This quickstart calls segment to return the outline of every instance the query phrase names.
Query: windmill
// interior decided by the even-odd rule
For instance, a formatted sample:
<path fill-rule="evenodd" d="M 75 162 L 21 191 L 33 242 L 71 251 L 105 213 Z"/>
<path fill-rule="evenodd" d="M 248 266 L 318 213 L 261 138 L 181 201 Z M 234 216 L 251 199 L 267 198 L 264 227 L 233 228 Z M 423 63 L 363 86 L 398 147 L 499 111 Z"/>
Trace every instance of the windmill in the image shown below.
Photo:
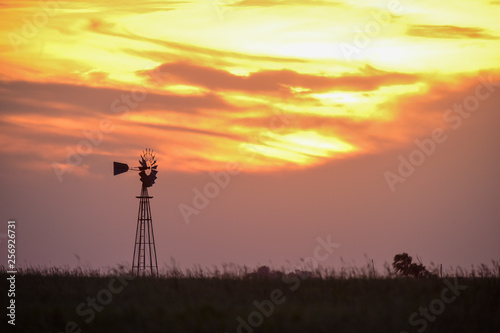
<path fill-rule="evenodd" d="M 132 269 L 132 274 L 140 275 L 149 274 L 156 276 L 158 275 L 158 269 L 153 229 L 150 204 L 150 200 L 152 197 L 148 195 L 148 188 L 154 184 L 157 177 L 157 162 L 154 154 L 151 149 L 146 149 L 140 157 L 139 166 L 130 168 L 126 163 L 113 162 L 113 167 L 114 175 L 122 174 L 130 170 L 139 171 L 140 180 L 142 181 L 141 194 L 142 195 L 135 197 L 139 199 L 139 207 L 133 258 Z"/>

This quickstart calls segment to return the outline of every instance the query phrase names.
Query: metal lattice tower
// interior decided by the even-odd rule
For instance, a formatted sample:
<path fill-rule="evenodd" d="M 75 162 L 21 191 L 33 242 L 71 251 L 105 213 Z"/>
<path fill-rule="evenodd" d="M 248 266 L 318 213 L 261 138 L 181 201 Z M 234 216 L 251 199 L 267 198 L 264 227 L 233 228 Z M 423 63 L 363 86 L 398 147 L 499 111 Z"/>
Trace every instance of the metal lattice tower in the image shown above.
<path fill-rule="evenodd" d="M 152 197 L 148 195 L 147 187 L 142 187 L 141 195 L 136 197 L 140 199 L 136 233 L 132 269 L 132 274 L 140 275 L 149 274 L 156 276 L 158 275 L 158 269 L 156 252 L 153 228 L 150 204 L 150 200 Z"/>
<path fill-rule="evenodd" d="M 152 186 L 156 181 L 157 168 L 155 156 L 151 149 L 146 149 L 141 156 L 140 162 L 140 166 L 135 168 L 129 168 L 128 164 L 114 162 L 114 176 L 131 170 L 139 171 L 140 179 L 142 183 L 141 191 L 141 195 L 136 197 L 139 198 L 139 207 L 132 265 L 132 274 L 141 275 L 148 275 L 158 276 L 158 268 L 153 228 L 150 203 L 151 196 L 149 196 L 147 188 Z"/>

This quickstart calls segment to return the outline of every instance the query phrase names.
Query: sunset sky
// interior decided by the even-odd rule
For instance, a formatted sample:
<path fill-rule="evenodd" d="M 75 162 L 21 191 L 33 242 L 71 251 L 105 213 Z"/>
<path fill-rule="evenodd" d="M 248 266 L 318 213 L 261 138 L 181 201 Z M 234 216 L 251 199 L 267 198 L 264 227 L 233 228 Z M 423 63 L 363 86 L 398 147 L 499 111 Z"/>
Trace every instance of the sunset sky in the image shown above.
<path fill-rule="evenodd" d="M 112 161 L 120 161 L 135 166 L 143 148 L 153 148 L 159 163 L 158 181 L 150 190 L 159 264 L 163 266 L 173 258 L 183 266 L 223 264 L 290 266 L 312 255 L 319 236 L 342 245 L 321 265 L 334 267 L 359 266 L 373 258 L 379 268 L 397 253 L 406 252 L 425 263 L 468 267 L 500 258 L 500 113 L 500 1 L 357 0 L 347 1 L 210 0 L 206 1 L 3 1 L 0 5 L 0 59 L 1 220 L 18 220 L 18 260 L 25 265 L 86 265 L 98 267 L 131 261 L 140 187 L 139 177 L 131 172 L 113 178 Z M 208 207 L 196 208 L 193 201 L 198 189 L 202 192 L 217 174 L 237 165 L 237 171 L 209 202 Z"/>

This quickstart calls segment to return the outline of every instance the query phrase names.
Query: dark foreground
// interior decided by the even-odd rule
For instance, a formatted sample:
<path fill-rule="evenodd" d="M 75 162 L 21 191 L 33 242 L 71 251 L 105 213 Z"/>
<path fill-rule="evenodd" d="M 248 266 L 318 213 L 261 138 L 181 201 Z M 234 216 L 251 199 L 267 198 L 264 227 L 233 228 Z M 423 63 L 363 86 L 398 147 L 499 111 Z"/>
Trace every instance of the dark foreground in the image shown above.
<path fill-rule="evenodd" d="M 8 325 L 5 313 L 0 326 L 2 332 L 226 332 L 407 332 L 500 332 L 500 279 L 494 278 L 401 279 L 337 278 L 318 279 L 304 276 L 236 279 L 224 278 L 132 278 L 125 275 L 95 276 L 25 273 L 16 275 L 16 327 Z M 0 273 L 2 280 L 6 280 L 8 274 Z M 3 287 L 2 295 L 8 293 Z"/>

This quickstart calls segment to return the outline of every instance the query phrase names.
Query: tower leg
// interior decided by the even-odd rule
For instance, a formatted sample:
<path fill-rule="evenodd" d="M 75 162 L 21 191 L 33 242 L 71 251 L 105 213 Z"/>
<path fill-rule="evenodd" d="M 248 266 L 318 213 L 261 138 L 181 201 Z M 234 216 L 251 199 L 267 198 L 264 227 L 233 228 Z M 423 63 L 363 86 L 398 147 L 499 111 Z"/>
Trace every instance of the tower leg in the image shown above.
<path fill-rule="evenodd" d="M 132 274 L 139 275 L 147 275 L 158 276 L 158 269 L 155 244 L 154 237 L 150 203 L 151 198 L 148 194 L 147 187 L 142 187 L 141 195 L 136 198 L 140 199 L 135 241 L 132 268 Z"/>

